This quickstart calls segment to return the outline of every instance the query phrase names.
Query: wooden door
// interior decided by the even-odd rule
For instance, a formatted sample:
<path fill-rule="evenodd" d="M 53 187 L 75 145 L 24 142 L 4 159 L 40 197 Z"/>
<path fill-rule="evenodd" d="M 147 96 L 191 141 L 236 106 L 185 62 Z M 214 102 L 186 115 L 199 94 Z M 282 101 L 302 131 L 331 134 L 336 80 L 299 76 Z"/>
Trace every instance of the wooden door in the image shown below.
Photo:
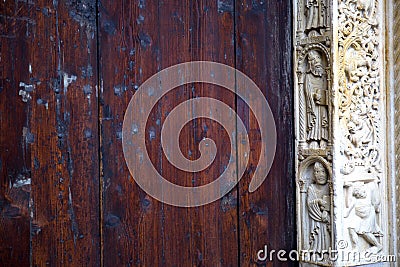
<path fill-rule="evenodd" d="M 237 1 L 229 0 L 207 1 L 88 1 L 5 0 L 0 2 L 0 68 L 1 72 L 0 95 L 0 172 L 1 176 L 0 201 L 0 266 L 256 266 L 291 266 L 297 263 L 275 261 L 260 262 L 256 253 L 266 245 L 271 249 L 295 249 L 295 191 L 294 182 L 291 3 L 286 1 Z M 158 71 L 179 63 L 199 60 L 219 62 L 238 69 L 250 77 L 259 87 L 270 104 L 277 128 L 277 148 L 274 163 L 266 180 L 255 192 L 249 193 L 249 184 L 259 158 L 261 141 L 257 122 L 242 99 L 218 86 L 196 83 L 178 87 L 161 99 L 148 118 L 146 148 L 155 168 L 172 182 L 186 186 L 204 185 L 217 178 L 230 158 L 230 147 L 225 144 L 227 134 L 219 124 L 209 119 L 201 118 L 189 122 L 180 133 L 180 148 L 188 159 L 199 158 L 198 144 L 205 137 L 213 138 L 219 152 L 211 167 L 201 172 L 186 173 L 169 165 L 160 145 L 161 128 L 170 111 L 181 102 L 196 97 L 207 96 L 224 102 L 237 112 L 248 130 L 251 149 L 250 162 L 238 185 L 220 200 L 199 207 L 187 208 L 171 206 L 156 200 L 144 192 L 133 180 L 126 165 L 122 149 L 122 124 L 128 103 L 141 84 Z"/>

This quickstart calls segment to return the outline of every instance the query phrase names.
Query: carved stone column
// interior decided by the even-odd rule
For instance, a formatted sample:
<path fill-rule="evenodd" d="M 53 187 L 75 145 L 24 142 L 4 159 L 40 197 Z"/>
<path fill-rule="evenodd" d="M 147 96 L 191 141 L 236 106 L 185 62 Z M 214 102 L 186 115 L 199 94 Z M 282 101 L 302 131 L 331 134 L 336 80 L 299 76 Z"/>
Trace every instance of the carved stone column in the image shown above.
<path fill-rule="evenodd" d="M 384 59 L 385 44 L 384 1 L 372 0 L 296 0 L 295 5 L 295 83 L 297 171 L 298 249 L 303 266 L 353 266 L 371 264 L 371 256 L 390 255 L 390 247 L 388 239 L 390 235 L 389 225 L 391 202 L 388 195 L 390 182 L 387 170 L 388 163 L 387 146 L 387 96 Z"/>
<path fill-rule="evenodd" d="M 400 37 L 400 0 L 389 1 L 389 39 L 389 45 L 388 50 L 390 51 L 388 59 L 389 63 L 389 76 L 390 84 L 389 91 L 392 92 L 390 100 L 392 104 L 391 107 L 393 111 L 390 122 L 391 126 L 391 136 L 390 140 L 392 140 L 391 155 L 392 163 L 391 165 L 392 169 L 391 173 L 394 181 L 392 181 L 391 188 L 393 192 L 398 192 L 400 187 L 400 42 L 398 41 Z M 399 250 L 400 242 L 400 193 L 392 195 L 393 196 L 393 206 L 395 206 L 392 210 L 392 217 L 391 221 L 394 226 L 393 237 L 394 244 L 392 246 L 394 251 L 397 251 L 398 262 L 400 259 L 400 254 Z"/>

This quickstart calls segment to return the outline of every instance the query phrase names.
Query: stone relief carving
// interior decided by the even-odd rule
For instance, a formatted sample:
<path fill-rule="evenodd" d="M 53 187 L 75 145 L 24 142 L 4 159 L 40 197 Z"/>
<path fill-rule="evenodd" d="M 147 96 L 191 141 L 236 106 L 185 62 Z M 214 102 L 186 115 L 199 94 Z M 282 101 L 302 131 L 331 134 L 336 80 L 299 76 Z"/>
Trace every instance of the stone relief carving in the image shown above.
<path fill-rule="evenodd" d="M 331 236 L 330 221 L 331 223 L 330 213 L 331 209 L 330 204 L 331 203 L 327 172 L 324 166 L 319 162 L 315 162 L 313 166 L 313 181 L 307 189 L 307 204 L 310 221 L 310 238 L 309 242 L 311 250 L 321 254 L 326 251 L 331 247 Z"/>
<path fill-rule="evenodd" d="M 327 6 L 325 2 L 325 0 L 305 0 L 306 14 L 305 30 L 308 32 L 313 30 L 317 30 L 317 31 L 325 29 L 327 25 Z"/>
<path fill-rule="evenodd" d="M 329 0 L 303 0 L 299 2 L 297 8 L 298 8 L 297 17 L 297 33 L 302 37 L 308 36 L 309 37 L 323 35 L 330 29 L 330 5 Z"/>
<path fill-rule="evenodd" d="M 377 0 L 337 0 L 337 9 L 332 10 L 333 0 L 296 0 L 295 41 L 296 86 L 295 84 L 297 167 L 299 250 L 311 249 L 317 254 L 330 248 L 335 249 L 335 239 L 348 241 L 350 251 L 380 253 L 386 248 L 383 239 L 385 233 L 381 218 L 387 218 L 382 193 L 386 190 L 384 165 L 385 159 L 385 137 L 384 118 L 385 114 L 384 89 L 382 85 L 383 73 L 382 39 L 379 13 L 381 3 Z M 330 266 L 342 266 L 347 264 L 335 262 L 311 260 L 307 262 L 317 265 Z M 334 188 L 341 193 L 333 195 L 332 181 L 336 179 L 343 180 L 344 184 Z M 338 213 L 342 218 L 337 218 L 333 221 L 333 207 L 340 209 Z M 330 44 L 335 35 L 337 42 L 337 49 Z M 338 20 L 332 28 L 332 15 Z M 335 177 L 330 176 L 333 167 L 335 171 Z M 323 177 L 324 172 L 328 174 L 326 181 Z M 331 226 L 336 224 L 337 231 Z"/>
<path fill-rule="evenodd" d="M 384 138 L 385 130 L 382 118 L 385 110 L 383 99 L 384 91 L 381 85 L 383 60 L 380 50 L 380 26 L 378 22 L 377 12 L 378 2 L 374 0 L 339 0 L 338 5 L 339 27 L 338 31 L 339 43 L 339 75 L 338 79 L 339 87 L 338 95 L 339 125 L 340 155 L 338 159 L 341 164 L 340 169 L 344 179 L 345 207 L 344 215 L 345 219 L 342 229 L 347 230 L 352 250 L 360 252 L 368 251 L 375 254 L 381 252 L 383 248 L 381 240 L 385 233 L 381 230 L 382 220 L 381 210 L 382 200 L 380 192 L 382 184 L 385 178 L 382 172 L 383 166 Z"/>
<path fill-rule="evenodd" d="M 341 151 L 346 161 L 341 170 L 343 174 L 348 175 L 358 169 L 368 174 L 381 173 L 381 131 L 382 127 L 381 112 L 381 102 L 380 77 L 379 28 L 375 18 L 375 1 L 370 0 L 364 1 L 346 0 L 348 1 L 339 1 L 339 35 L 339 58 L 340 62 L 339 77 L 339 119 L 342 130 L 342 139 Z"/>
<path fill-rule="evenodd" d="M 332 247 L 332 229 L 331 225 L 332 219 L 332 191 L 331 176 L 332 174 L 330 165 L 326 160 L 319 156 L 310 156 L 301 163 L 300 170 L 301 196 L 301 214 L 303 225 L 302 250 L 312 251 L 313 255 L 309 255 L 308 262 L 318 261 L 326 263 L 329 261 L 328 252 Z"/>
<path fill-rule="evenodd" d="M 381 251 L 383 247 L 379 241 L 379 238 L 383 236 L 382 231 L 377 223 L 380 210 L 381 201 L 380 190 L 377 183 L 374 181 L 368 181 L 362 182 L 345 183 L 345 191 L 346 203 L 345 218 L 349 218 L 350 224 L 348 225 L 348 229 L 353 249 L 357 251 L 363 251 L 375 254 Z M 360 239 L 365 240 L 364 245 L 361 244 Z"/>
<path fill-rule="evenodd" d="M 329 154 L 329 150 L 331 143 L 330 133 L 331 125 L 330 89 L 331 84 L 330 73 L 330 56 L 326 47 L 321 44 L 309 44 L 307 45 L 298 47 L 299 55 L 297 74 L 298 78 L 299 114 L 299 141 L 301 149 L 304 155 L 324 155 Z"/>
<path fill-rule="evenodd" d="M 296 41 L 296 70 L 297 84 L 295 88 L 296 92 L 298 109 L 297 114 L 298 125 L 297 129 L 297 149 L 298 153 L 297 166 L 299 225 L 300 238 L 299 249 L 313 251 L 312 257 L 302 260 L 312 263 L 323 265 L 330 265 L 326 253 L 332 247 L 332 186 L 331 182 L 332 138 L 332 113 L 331 48 L 332 37 L 330 15 L 330 8 L 331 4 L 329 0 L 300 0 L 297 6 Z"/>
<path fill-rule="evenodd" d="M 329 123 L 327 103 L 328 99 L 326 79 L 322 62 L 322 58 L 319 52 L 315 50 L 311 50 L 307 55 L 308 66 L 305 75 L 304 91 L 306 106 L 306 140 L 309 144 L 309 147 L 315 149 L 320 148 L 325 149 L 328 139 L 328 131 Z"/>

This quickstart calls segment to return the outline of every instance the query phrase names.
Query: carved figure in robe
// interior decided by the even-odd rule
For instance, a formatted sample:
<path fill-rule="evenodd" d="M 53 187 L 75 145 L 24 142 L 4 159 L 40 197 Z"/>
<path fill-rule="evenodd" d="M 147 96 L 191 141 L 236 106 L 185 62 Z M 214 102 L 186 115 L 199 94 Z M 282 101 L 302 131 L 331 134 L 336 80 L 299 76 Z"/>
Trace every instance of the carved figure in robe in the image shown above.
<path fill-rule="evenodd" d="M 382 246 L 376 237 L 382 236 L 382 232 L 377 222 L 377 215 L 380 211 L 380 195 L 378 186 L 376 182 L 357 182 L 353 187 L 352 183 L 344 185 L 349 189 L 348 197 L 351 198 L 347 200 L 349 207 L 344 217 L 348 218 L 354 208 L 354 215 L 351 221 L 351 225 L 349 228 L 349 233 L 353 248 L 357 249 L 359 244 L 359 237 L 362 237 L 371 247 L 367 250 L 372 253 L 377 253 L 382 250 Z"/>
<path fill-rule="evenodd" d="M 326 78 L 320 53 L 317 51 L 312 50 L 307 54 L 308 65 L 305 77 L 304 90 L 306 105 L 306 126 L 307 140 L 310 148 L 315 149 L 320 148 L 325 149 L 328 139 L 328 129 L 329 125 L 328 112 L 328 92 L 326 86 Z"/>
<path fill-rule="evenodd" d="M 307 0 L 305 1 L 306 9 L 306 22 L 305 29 L 306 31 L 317 30 L 321 29 L 326 28 L 327 21 L 326 17 L 327 13 L 325 0 Z"/>
<path fill-rule="evenodd" d="M 330 219 L 330 193 L 327 174 L 325 167 L 319 162 L 315 162 L 313 168 L 313 183 L 308 187 L 307 194 L 307 206 L 310 219 L 310 241 L 309 239 L 310 250 L 322 257 L 324 252 L 328 251 L 331 246 Z"/>

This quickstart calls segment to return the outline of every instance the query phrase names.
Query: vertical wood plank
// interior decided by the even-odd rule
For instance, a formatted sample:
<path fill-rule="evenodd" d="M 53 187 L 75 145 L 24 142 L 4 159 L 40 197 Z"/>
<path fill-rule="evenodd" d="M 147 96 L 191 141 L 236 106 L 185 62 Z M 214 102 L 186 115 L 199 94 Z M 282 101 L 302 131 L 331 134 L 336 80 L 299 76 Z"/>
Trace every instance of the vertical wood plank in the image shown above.
<path fill-rule="evenodd" d="M 104 262 L 105 266 L 119 265 L 170 266 L 236 266 L 238 259 L 238 247 L 236 191 L 231 192 L 225 199 L 199 208 L 178 208 L 160 203 L 144 192 L 133 182 L 127 169 L 122 152 L 121 141 L 121 131 L 124 112 L 133 93 L 147 78 L 164 68 L 175 64 L 192 60 L 213 60 L 234 66 L 233 9 L 233 2 L 227 2 L 224 6 L 214 1 L 141 1 L 104 2 L 100 11 L 101 39 L 102 119 L 102 161 L 104 174 L 103 181 L 103 210 Z M 212 137 L 220 146 L 222 152 L 217 157 L 216 168 L 195 175 L 181 172 L 171 167 L 161 150 L 160 135 L 162 125 L 169 111 L 179 103 L 191 97 L 205 95 L 219 98 L 234 108 L 235 98 L 219 88 L 195 84 L 180 87 L 166 96 L 155 109 L 148 121 L 147 148 L 155 166 L 170 181 L 188 186 L 208 183 L 219 175 L 226 158 L 223 141 L 220 137 L 223 133 L 216 124 L 208 120 L 197 120 L 185 126 L 181 134 L 181 148 L 184 154 L 195 159 L 199 154 L 197 147 L 200 140 L 204 137 Z"/>
<path fill-rule="evenodd" d="M 14 1 L 1 1 L 0 6 L 0 106 L 0 266 L 28 266 L 30 259 L 30 225 L 29 208 L 31 172 L 30 137 L 28 130 L 30 126 L 31 110 L 31 101 L 23 102 L 22 97 L 18 95 L 20 87 L 20 82 L 30 83 L 29 66 L 29 52 L 24 48 L 30 44 L 30 36 L 26 34 L 34 24 L 29 15 L 30 11 L 30 5 L 23 3 L 18 3 Z"/>
<path fill-rule="evenodd" d="M 96 1 L 41 1 L 36 1 L 30 13 L 37 26 L 29 30 L 30 42 L 25 48 L 29 53 L 30 83 L 35 84 L 31 102 L 32 108 L 29 131 L 32 135 L 31 154 L 32 188 L 30 204 L 31 208 L 31 265 L 36 266 L 98 266 L 100 262 L 99 211 L 99 169 L 97 77 L 96 2 Z"/>
<path fill-rule="evenodd" d="M 130 175 L 125 163 L 121 144 L 123 115 L 130 99 L 141 83 L 157 71 L 160 58 L 159 51 L 154 49 L 159 43 L 157 19 L 159 15 L 159 9 L 157 4 L 143 1 L 124 1 L 112 2 L 108 1 L 101 4 L 100 11 L 100 43 L 101 111 L 100 116 L 101 120 L 102 190 L 102 213 L 103 259 L 104 266 L 127 266 L 138 265 L 146 266 L 151 265 L 158 266 L 162 265 L 162 249 L 156 250 L 162 244 L 161 231 L 162 217 L 159 204 L 144 193 L 130 179 Z M 157 155 L 159 150 L 155 149 L 151 156 Z"/>
<path fill-rule="evenodd" d="M 276 250 L 285 249 L 288 253 L 291 249 L 295 249 L 295 218 L 294 203 L 295 197 L 293 155 L 293 110 L 291 40 L 292 33 L 291 26 L 291 3 L 287 1 L 260 1 L 241 1 L 236 4 L 236 16 L 237 68 L 251 77 L 263 92 L 271 107 L 275 120 L 277 132 L 277 148 L 274 163 L 268 176 L 262 185 L 253 193 L 248 193 L 248 186 L 252 172 L 257 164 L 259 152 L 253 154 L 247 170 L 240 184 L 239 228 L 240 232 L 240 263 L 244 266 L 261 264 L 269 266 L 292 266 L 290 262 L 280 262 L 276 259 L 272 262 L 262 262 L 257 259 L 257 252 L 267 245 L 269 250 Z M 238 113 L 247 121 L 251 135 L 250 140 L 252 147 L 259 148 L 261 140 L 257 135 L 257 126 L 256 121 L 242 101 L 238 100 Z"/>

